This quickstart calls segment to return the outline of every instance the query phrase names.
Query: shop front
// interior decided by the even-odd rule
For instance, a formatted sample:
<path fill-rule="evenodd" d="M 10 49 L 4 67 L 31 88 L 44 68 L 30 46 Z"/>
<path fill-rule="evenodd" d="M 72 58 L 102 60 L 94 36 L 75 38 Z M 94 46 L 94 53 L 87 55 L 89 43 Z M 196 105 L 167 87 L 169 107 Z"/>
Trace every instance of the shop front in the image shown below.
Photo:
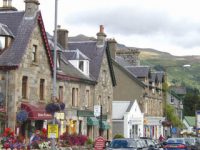
<path fill-rule="evenodd" d="M 159 139 L 159 136 L 162 135 L 163 135 L 163 129 L 162 122 L 164 119 L 164 117 L 145 117 L 144 120 L 144 137 L 148 137 L 154 139 Z"/>
<path fill-rule="evenodd" d="M 0 134 L 2 134 L 6 126 L 7 122 L 7 116 L 5 108 L 0 106 Z"/>
<path fill-rule="evenodd" d="M 45 109 L 46 105 L 43 103 L 22 103 L 21 106 L 21 112 L 22 110 L 26 112 L 27 112 L 27 119 L 26 121 L 20 122 L 17 120 L 18 122 L 16 132 L 17 135 L 20 135 L 26 138 L 31 136 L 30 135 L 36 130 L 41 130 L 43 128 L 47 129 L 47 125 L 48 121 L 52 121 L 53 118 L 51 114 L 47 113 Z"/>

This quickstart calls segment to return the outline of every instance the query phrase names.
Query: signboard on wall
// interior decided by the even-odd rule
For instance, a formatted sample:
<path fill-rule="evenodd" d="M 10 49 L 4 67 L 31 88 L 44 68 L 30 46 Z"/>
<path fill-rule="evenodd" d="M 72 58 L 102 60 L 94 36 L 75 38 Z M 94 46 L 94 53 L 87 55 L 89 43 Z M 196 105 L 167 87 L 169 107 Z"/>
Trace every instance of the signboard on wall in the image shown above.
<path fill-rule="evenodd" d="M 196 113 L 196 129 L 200 129 L 200 110 L 197 110 Z"/>
<path fill-rule="evenodd" d="M 101 106 L 99 105 L 94 105 L 94 116 L 96 117 L 100 116 L 101 110 Z"/>

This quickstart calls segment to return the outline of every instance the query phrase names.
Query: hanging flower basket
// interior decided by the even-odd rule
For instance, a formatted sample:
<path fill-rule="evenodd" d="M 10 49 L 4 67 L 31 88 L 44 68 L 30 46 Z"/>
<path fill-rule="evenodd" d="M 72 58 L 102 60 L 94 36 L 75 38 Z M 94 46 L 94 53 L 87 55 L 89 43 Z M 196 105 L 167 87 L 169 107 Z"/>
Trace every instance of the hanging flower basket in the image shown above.
<path fill-rule="evenodd" d="M 17 119 L 17 121 L 22 122 L 26 121 L 28 119 L 28 115 L 27 111 L 23 110 L 21 110 L 17 113 L 17 117 L 16 115 Z"/>
<path fill-rule="evenodd" d="M 55 114 L 53 113 L 60 111 L 61 111 L 65 109 L 65 104 L 63 103 L 50 103 L 46 105 L 46 109 L 45 107 L 47 113 Z"/>

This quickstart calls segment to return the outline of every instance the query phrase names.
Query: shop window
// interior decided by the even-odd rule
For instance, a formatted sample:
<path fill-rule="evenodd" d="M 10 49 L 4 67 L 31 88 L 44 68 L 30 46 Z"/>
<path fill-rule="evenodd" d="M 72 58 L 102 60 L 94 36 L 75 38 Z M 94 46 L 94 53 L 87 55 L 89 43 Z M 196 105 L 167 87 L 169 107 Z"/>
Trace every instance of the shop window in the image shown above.
<path fill-rule="evenodd" d="M 62 102 L 63 102 L 63 86 L 59 86 L 59 101 Z"/>
<path fill-rule="evenodd" d="M 37 61 L 37 45 L 33 45 L 32 52 L 32 62 L 36 63 Z"/>
<path fill-rule="evenodd" d="M 45 84 L 45 80 L 44 79 L 40 79 L 40 100 L 44 100 L 44 94 Z"/>
<path fill-rule="evenodd" d="M 79 134 L 82 134 L 82 120 L 79 120 Z"/>
<path fill-rule="evenodd" d="M 69 126 L 70 130 L 69 128 L 70 131 L 70 134 L 76 134 L 77 132 L 76 131 L 77 121 L 75 120 L 70 120 L 69 123 L 70 123 Z"/>
<path fill-rule="evenodd" d="M 28 86 L 27 88 L 28 84 L 28 77 L 27 76 L 23 76 L 22 79 L 22 98 L 26 99 L 27 97 L 27 90 Z"/>

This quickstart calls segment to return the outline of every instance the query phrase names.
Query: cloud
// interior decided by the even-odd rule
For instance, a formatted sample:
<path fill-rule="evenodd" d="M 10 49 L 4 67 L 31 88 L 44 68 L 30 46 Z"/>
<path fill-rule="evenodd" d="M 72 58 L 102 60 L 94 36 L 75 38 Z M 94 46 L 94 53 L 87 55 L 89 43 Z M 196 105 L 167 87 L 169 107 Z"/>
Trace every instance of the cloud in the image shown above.
<path fill-rule="evenodd" d="M 194 0 L 190 1 L 186 0 L 136 0 L 86 0 L 76 0 L 70 1 L 62 0 L 58 0 L 58 24 L 69 30 L 69 35 L 71 36 L 79 34 L 84 34 L 88 36 L 95 36 L 99 29 L 99 25 L 102 24 L 105 26 L 105 31 L 108 37 L 115 38 L 120 43 L 135 47 L 142 47 L 155 48 L 162 51 L 166 51 L 183 55 L 189 52 L 192 53 L 197 54 L 200 46 L 200 16 L 198 15 L 200 12 L 199 6 L 200 2 L 199 0 Z M 40 0 L 40 6 L 47 31 L 52 32 L 54 28 L 54 0 L 48 0 L 48 4 L 46 1 Z M 18 7 L 23 8 L 24 4 L 22 0 L 13 0 Z"/>

